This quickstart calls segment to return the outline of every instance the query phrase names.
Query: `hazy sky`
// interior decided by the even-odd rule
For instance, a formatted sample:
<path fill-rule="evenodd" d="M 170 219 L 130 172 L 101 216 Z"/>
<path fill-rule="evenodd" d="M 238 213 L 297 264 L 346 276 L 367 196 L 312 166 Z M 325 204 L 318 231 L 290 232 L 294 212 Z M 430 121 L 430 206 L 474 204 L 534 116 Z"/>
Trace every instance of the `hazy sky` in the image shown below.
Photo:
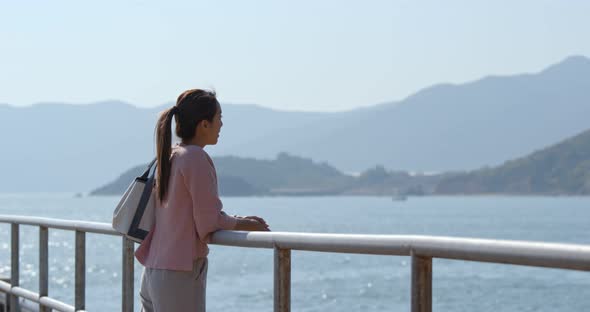
<path fill-rule="evenodd" d="M 87 103 L 116 98 L 140 106 L 156 106 L 174 100 L 182 90 L 195 87 L 216 88 L 222 102 L 257 104 L 278 109 L 326 111 L 343 110 L 402 99 L 423 87 L 442 82 L 466 82 L 491 74 L 508 74 L 537 71 L 570 55 L 590 55 L 590 1 L 533 0 L 529 1 L 394 1 L 297 0 L 247 1 L 19 1 L 0 0 L 0 103 L 23 105 L 48 101 Z"/>

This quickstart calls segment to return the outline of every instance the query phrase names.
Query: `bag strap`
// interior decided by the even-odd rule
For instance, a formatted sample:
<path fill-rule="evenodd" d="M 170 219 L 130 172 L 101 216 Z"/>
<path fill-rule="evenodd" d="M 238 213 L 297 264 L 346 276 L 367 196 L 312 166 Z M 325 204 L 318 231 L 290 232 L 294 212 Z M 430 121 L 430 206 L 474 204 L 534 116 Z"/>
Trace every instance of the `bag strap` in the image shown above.
<path fill-rule="evenodd" d="M 140 223 L 152 193 L 154 184 L 155 174 L 155 169 L 150 176 L 149 173 L 156 160 L 155 158 L 150 164 L 142 176 L 137 178 L 138 179 L 142 178 L 145 182 L 145 186 L 144 188 L 134 216 L 128 231 L 128 235 L 132 235 L 138 232 Z M 141 232 L 141 238 L 144 239 L 148 232 Z"/>
<path fill-rule="evenodd" d="M 150 162 L 148 166 L 144 172 L 139 178 L 140 178 L 145 181 L 148 179 L 149 173 L 152 168 L 156 162 L 157 161 L 157 157 Z M 155 173 L 155 170 L 154 171 Z"/>
<path fill-rule="evenodd" d="M 139 205 L 140 205 L 141 210 L 145 208 L 141 208 L 146 206 L 151 194 L 153 186 L 155 183 L 155 175 L 157 167 L 157 165 L 155 166 L 157 159 L 157 157 L 156 156 L 149 164 L 146 170 L 141 177 L 145 182 L 146 180 L 146 187 L 143 192 L 140 201 Z M 155 169 L 149 174 L 150 170 L 152 170 L 152 166 Z"/>

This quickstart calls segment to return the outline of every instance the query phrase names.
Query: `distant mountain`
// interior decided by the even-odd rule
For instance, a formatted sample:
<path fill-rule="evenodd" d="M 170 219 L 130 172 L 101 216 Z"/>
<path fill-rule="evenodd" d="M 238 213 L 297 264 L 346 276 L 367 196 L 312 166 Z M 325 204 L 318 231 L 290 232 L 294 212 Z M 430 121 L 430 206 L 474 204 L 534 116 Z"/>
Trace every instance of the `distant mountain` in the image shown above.
<path fill-rule="evenodd" d="M 488 77 L 474 82 L 458 85 L 443 84 L 427 88 L 401 101 L 339 113 L 317 113 L 276 111 L 253 105 L 223 104 L 224 125 L 220 145 L 206 149 L 214 156 L 234 156 L 269 159 L 282 151 L 330 164 L 345 172 L 359 172 L 366 168 L 380 165 L 402 171 L 440 171 L 473 169 L 488 165 L 496 165 L 507 159 L 512 159 L 576 134 L 587 128 L 586 116 L 590 115 L 590 60 L 582 56 L 569 58 L 538 73 L 504 77 Z M 158 112 L 171 104 L 151 109 L 141 109 L 119 101 L 107 101 L 88 105 L 46 103 L 23 107 L 0 105 L 0 140 L 4 147 L 0 156 L 0 192 L 39 191 L 62 191 L 83 192 L 114 178 L 120 173 L 154 156 L 153 135 Z"/>
<path fill-rule="evenodd" d="M 358 171 L 375 164 L 381 164 L 387 167 L 413 171 L 441 171 L 474 169 L 486 165 L 496 165 L 536 150 L 585 130 L 588 126 L 587 116 L 590 116 L 590 59 L 579 56 L 569 58 L 538 73 L 503 77 L 488 77 L 469 83 L 457 85 L 443 84 L 424 89 L 402 101 L 331 115 L 324 119 L 297 129 L 270 132 L 267 136 L 250 142 L 246 145 L 226 146 L 224 153 L 256 157 L 269 157 L 280 150 L 329 163 L 346 171 Z"/>
<path fill-rule="evenodd" d="M 429 175 L 412 175 L 404 171 L 390 171 L 381 166 L 368 169 L 357 176 L 347 175 L 325 163 L 316 163 L 311 160 L 282 153 L 274 160 L 263 160 L 235 157 L 215 157 L 215 162 L 219 177 L 220 193 L 225 196 L 273 195 L 417 195 L 510 194 L 517 195 L 590 195 L 590 129 L 580 134 L 526 156 L 508 161 L 499 166 L 484 168 L 467 172 L 452 172 Z M 122 194 L 129 183 L 144 170 L 146 166 L 138 166 L 126 172 L 116 180 L 92 192 L 91 195 L 105 195 Z"/>
<path fill-rule="evenodd" d="M 160 111 L 172 105 L 172 103 L 151 109 L 142 109 L 120 101 L 107 101 L 86 105 L 77 105 L 54 103 L 45 103 L 24 107 L 15 107 L 7 105 L 0 105 L 0 141 L 4 146 L 0 155 L 0 171 L 4 179 L 0 179 L 0 192 L 41 191 L 88 191 L 102 182 L 116 178 L 118 174 L 139 163 L 148 161 L 155 155 L 154 142 L 154 127 Z M 324 113 L 281 112 L 252 105 L 223 104 L 224 121 L 227 125 L 222 128 L 222 143 L 219 147 L 207 148 L 209 152 L 219 149 L 223 150 L 223 145 L 237 145 L 265 135 L 271 129 L 284 129 L 299 127 L 309 122 L 323 118 Z"/>
<path fill-rule="evenodd" d="M 590 195 L 590 129 L 580 134 L 557 144 L 533 153 L 528 156 L 509 161 L 498 167 L 480 169 L 446 178 L 441 180 L 434 192 L 441 194 L 520 194 L 569 195 Z"/>
<path fill-rule="evenodd" d="M 219 191 L 222 196 L 248 196 L 266 193 L 266 190 L 257 187 L 243 180 L 242 178 L 233 176 L 225 176 L 221 175 L 218 177 L 219 181 Z M 147 164 L 142 165 L 136 166 L 126 171 L 113 181 L 106 184 L 90 192 L 89 195 L 122 195 L 132 181 L 143 173 L 147 166 Z"/>
<path fill-rule="evenodd" d="M 340 190 L 347 187 L 351 183 L 352 177 L 344 174 L 333 167 L 326 163 L 316 163 L 309 159 L 293 156 L 286 153 L 280 153 L 275 160 L 266 160 L 249 158 L 233 157 L 215 157 L 215 164 L 219 174 L 223 176 L 231 176 L 238 177 L 252 184 L 259 189 L 265 189 L 272 193 L 281 190 L 290 189 L 295 190 L 308 189 L 312 189 L 320 191 L 333 191 Z"/>
<path fill-rule="evenodd" d="M 131 105 L 116 100 L 87 105 L 71 105 L 55 103 L 46 103 L 24 107 L 0 106 L 0 141 L 3 145 L 0 161 L 0 171 L 3 177 L 0 181 L 0 191 L 5 192 L 32 191 L 86 191 L 104 179 L 112 177 L 119 172 L 151 157 L 153 149 L 151 142 L 156 115 L 155 111 L 138 109 Z"/>
<path fill-rule="evenodd" d="M 275 160 L 265 160 L 235 157 L 215 157 L 214 161 L 218 175 L 219 191 L 222 196 L 281 195 L 389 195 L 402 194 L 423 195 L 427 192 L 431 193 L 435 185 L 444 176 L 412 176 L 405 172 L 396 172 L 388 171 L 381 167 L 370 168 L 358 176 L 346 175 L 325 163 L 317 163 L 312 160 L 290 155 L 285 153 L 280 153 Z M 128 170 L 115 180 L 91 192 L 90 195 L 117 195 L 122 194 L 133 179 L 141 174 L 145 169 L 145 164 Z"/>
<path fill-rule="evenodd" d="M 288 192 L 292 194 L 315 192 L 341 192 L 351 184 L 353 178 L 343 174 L 334 168 L 326 164 L 318 164 L 309 159 L 301 158 L 282 153 L 274 160 L 263 160 L 230 156 L 226 157 L 215 157 L 214 161 L 218 175 L 219 191 L 222 196 L 270 195 Z M 91 192 L 90 195 L 107 195 L 122 194 L 131 181 L 145 170 L 146 165 L 140 165 L 127 171 L 114 181 Z"/>

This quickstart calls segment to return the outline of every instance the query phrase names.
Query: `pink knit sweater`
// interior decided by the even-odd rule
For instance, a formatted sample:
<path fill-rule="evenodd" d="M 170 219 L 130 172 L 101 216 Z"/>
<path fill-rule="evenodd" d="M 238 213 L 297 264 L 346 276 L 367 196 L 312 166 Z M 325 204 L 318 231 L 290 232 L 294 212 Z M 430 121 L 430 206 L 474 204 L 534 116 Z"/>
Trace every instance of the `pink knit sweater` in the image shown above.
<path fill-rule="evenodd" d="M 208 252 L 207 244 L 210 239 L 210 234 L 220 229 L 229 230 L 233 229 L 237 223 L 237 219 L 222 212 L 222 204 L 218 195 L 217 178 L 215 168 L 211 159 L 201 147 L 194 145 L 178 145 L 172 149 L 171 164 L 171 174 L 167 194 L 164 201 L 156 206 L 156 223 L 135 253 L 137 260 L 145 266 L 152 268 L 186 271 L 191 271 L 194 259 L 207 256 Z"/>

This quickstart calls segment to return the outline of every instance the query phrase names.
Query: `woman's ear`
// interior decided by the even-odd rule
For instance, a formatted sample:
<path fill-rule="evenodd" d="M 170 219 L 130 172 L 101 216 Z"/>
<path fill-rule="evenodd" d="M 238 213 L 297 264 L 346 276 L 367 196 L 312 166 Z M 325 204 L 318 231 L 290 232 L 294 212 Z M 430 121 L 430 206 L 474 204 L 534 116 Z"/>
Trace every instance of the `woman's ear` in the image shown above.
<path fill-rule="evenodd" d="M 199 121 L 196 128 L 198 129 L 199 128 L 206 128 L 208 127 L 207 122 L 206 120 L 202 120 L 200 121 Z"/>
<path fill-rule="evenodd" d="M 194 133 L 195 137 L 197 134 L 202 132 L 202 129 L 200 132 L 199 129 L 204 128 L 205 128 L 205 120 L 202 120 L 201 122 L 200 120 L 195 128 L 195 135 Z"/>

